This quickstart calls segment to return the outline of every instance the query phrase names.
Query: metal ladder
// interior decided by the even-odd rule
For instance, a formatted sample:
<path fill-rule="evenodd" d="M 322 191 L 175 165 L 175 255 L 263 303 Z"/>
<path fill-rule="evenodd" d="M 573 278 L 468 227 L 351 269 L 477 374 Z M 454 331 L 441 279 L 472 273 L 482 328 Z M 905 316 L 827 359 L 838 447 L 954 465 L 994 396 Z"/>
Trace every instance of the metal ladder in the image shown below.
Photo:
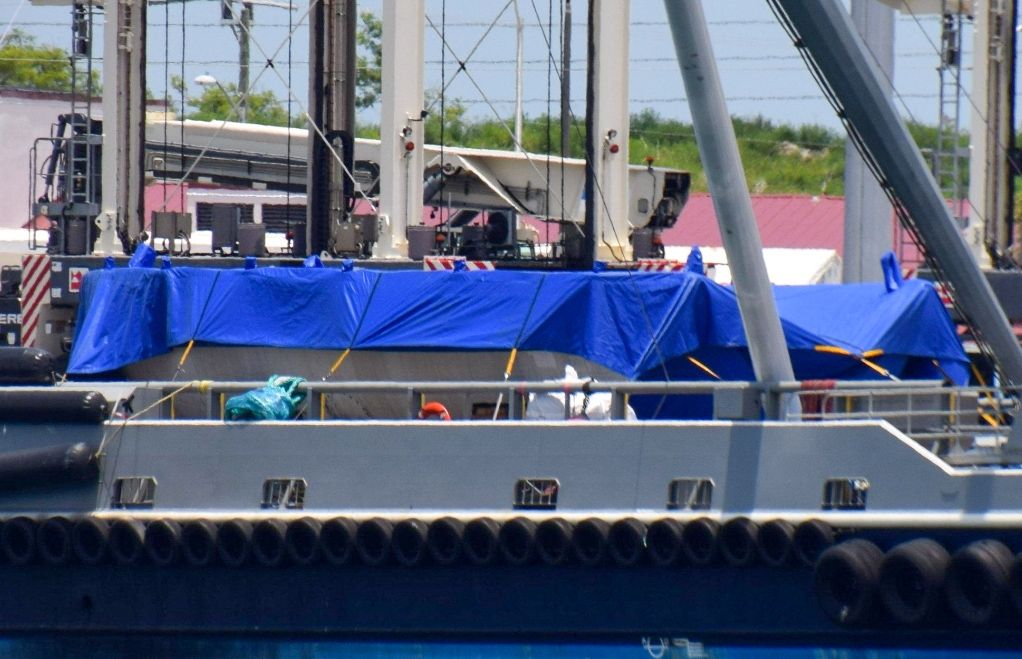
<path fill-rule="evenodd" d="M 934 176 L 945 196 L 954 203 L 953 215 L 960 223 L 969 215 L 960 208 L 964 193 L 962 186 L 962 155 L 963 149 L 961 131 L 961 107 L 962 35 L 964 18 L 959 3 L 943 0 L 940 63 L 938 69 L 939 81 L 939 113 L 936 146 L 933 156 L 933 170 Z M 952 11 L 951 4 L 958 5 Z"/>
<path fill-rule="evenodd" d="M 92 0 L 72 3 L 72 45 L 70 53 L 71 73 L 71 114 L 65 164 L 66 184 L 65 188 L 67 201 L 74 205 L 95 203 L 92 170 L 91 147 L 98 142 L 93 139 L 92 114 L 92 100 L 94 91 L 93 66 L 91 51 L 94 17 L 94 8 Z"/>

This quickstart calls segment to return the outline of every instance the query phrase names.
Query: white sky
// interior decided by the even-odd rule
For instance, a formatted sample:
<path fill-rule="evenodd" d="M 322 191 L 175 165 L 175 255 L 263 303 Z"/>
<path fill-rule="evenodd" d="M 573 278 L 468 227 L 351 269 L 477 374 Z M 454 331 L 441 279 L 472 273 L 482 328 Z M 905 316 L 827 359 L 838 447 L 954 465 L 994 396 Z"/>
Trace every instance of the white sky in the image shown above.
<path fill-rule="evenodd" d="M 731 114 L 746 116 L 762 115 L 777 122 L 823 124 L 837 128 L 839 124 L 764 0 L 718 0 L 704 4 Z M 204 0 L 149 6 L 149 54 L 148 87 L 157 97 L 162 94 L 169 76 L 183 72 L 187 82 L 207 72 L 223 82 L 237 81 L 237 43 L 229 28 L 220 24 L 220 3 Z M 631 78 L 629 95 L 633 112 L 650 107 L 666 117 L 690 118 L 661 0 L 633 0 L 630 38 Z M 939 21 L 934 17 L 899 16 L 896 22 L 896 85 L 904 113 L 926 123 L 936 123 L 938 112 L 937 44 L 939 40 Z M 287 98 L 285 80 L 290 76 L 295 95 L 294 113 L 305 103 L 308 50 L 306 30 L 300 27 L 292 40 L 289 66 L 286 9 L 256 6 L 251 78 L 256 89 L 272 89 L 282 100 Z M 513 5 L 507 9 L 468 63 L 468 69 L 505 121 L 509 121 L 513 110 L 515 35 Z M 555 76 L 548 81 L 547 53 L 540 23 L 546 28 L 552 1 L 556 45 L 560 0 L 517 0 L 526 24 L 525 114 L 540 115 L 549 107 L 558 113 L 558 83 Z M 37 36 L 40 42 L 69 47 L 70 40 L 68 7 L 34 7 L 26 0 L 0 0 L 0 32 L 10 24 Z M 470 51 L 508 0 L 446 0 L 446 30 L 448 41 L 460 55 Z M 574 0 L 572 82 L 573 108 L 578 116 L 584 113 L 585 0 Z M 452 85 L 448 98 L 458 98 L 468 103 L 472 117 L 493 117 L 493 113 L 464 73 Z M 426 25 L 426 88 L 440 88 L 441 50 L 439 37 Z M 444 0 L 427 0 L 427 14 L 439 29 Z M 303 17 L 308 2 L 296 0 L 298 9 L 290 13 L 296 23 Z M 971 67 L 971 29 L 965 38 L 966 68 Z M 276 72 L 265 68 L 261 50 L 274 56 Z M 379 0 L 364 0 L 359 7 L 379 12 Z M 94 48 L 97 59 L 103 54 L 99 27 Z M 963 128 L 968 128 L 968 100 L 964 100 Z M 377 114 L 370 109 L 361 118 L 375 123 Z M 448 55 L 448 76 L 456 68 Z M 201 93 L 195 85 L 190 85 L 189 94 Z"/>

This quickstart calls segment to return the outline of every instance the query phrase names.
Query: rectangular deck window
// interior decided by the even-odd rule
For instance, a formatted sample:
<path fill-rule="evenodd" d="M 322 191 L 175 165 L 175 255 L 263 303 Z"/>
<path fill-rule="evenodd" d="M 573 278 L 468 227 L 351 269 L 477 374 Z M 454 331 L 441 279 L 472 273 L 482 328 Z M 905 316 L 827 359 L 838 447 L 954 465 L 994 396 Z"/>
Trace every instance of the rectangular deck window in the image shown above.
<path fill-rule="evenodd" d="M 271 478 L 264 482 L 262 498 L 262 509 L 303 509 L 307 483 L 303 478 Z"/>
<path fill-rule="evenodd" d="M 154 504 L 156 485 L 155 477 L 123 477 L 115 479 L 111 506 L 118 509 L 135 508 L 151 508 Z"/>
<path fill-rule="evenodd" d="M 671 481 L 669 485 L 667 508 L 673 510 L 705 510 L 711 507 L 714 482 L 708 478 L 679 478 Z"/>
<path fill-rule="evenodd" d="M 552 478 L 525 478 L 517 480 L 515 487 L 513 508 L 518 509 L 530 509 L 551 510 L 556 508 L 559 489 L 559 480 Z"/>
<path fill-rule="evenodd" d="M 832 478 L 825 481 L 823 493 L 822 510 L 865 510 L 869 484 L 868 480 L 864 478 Z"/>

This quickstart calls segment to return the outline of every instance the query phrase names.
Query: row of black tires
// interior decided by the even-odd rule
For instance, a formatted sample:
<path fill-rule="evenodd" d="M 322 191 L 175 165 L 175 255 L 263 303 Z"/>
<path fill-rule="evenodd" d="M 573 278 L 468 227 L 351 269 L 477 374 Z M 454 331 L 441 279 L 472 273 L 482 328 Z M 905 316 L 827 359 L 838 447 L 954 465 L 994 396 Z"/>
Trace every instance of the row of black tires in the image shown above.
<path fill-rule="evenodd" d="M 942 624 L 952 617 L 962 623 L 976 627 L 1014 624 L 1022 612 L 1022 554 L 1015 556 L 1007 546 L 998 540 L 982 539 L 963 546 L 951 555 L 942 544 L 928 538 L 917 538 L 897 545 L 885 552 L 868 539 L 856 538 L 831 546 L 822 553 L 816 563 L 814 574 L 814 588 L 819 605 L 833 621 L 845 626 L 867 626 L 871 625 L 930 626 Z"/>
<path fill-rule="evenodd" d="M 75 562 L 88 565 L 104 563 L 206 566 L 217 563 L 233 567 L 251 563 L 267 566 L 359 562 L 371 566 L 394 564 L 410 567 L 426 563 L 487 565 L 499 563 L 521 566 L 535 563 L 632 566 L 641 564 L 706 566 L 722 562 L 739 568 L 760 563 L 774 567 L 799 564 L 810 565 L 835 541 L 831 527 L 814 519 L 796 526 L 784 520 L 773 520 L 760 525 L 746 518 L 735 518 L 722 525 L 706 517 L 683 523 L 667 517 L 649 524 L 630 518 L 609 522 L 595 517 L 575 523 L 557 517 L 538 522 L 519 516 L 502 523 L 486 517 L 465 522 L 448 516 L 428 523 L 417 519 L 392 520 L 375 518 L 359 521 L 341 517 L 323 521 L 309 517 L 290 520 L 266 519 L 255 522 L 239 519 L 217 522 L 200 519 L 181 522 L 170 519 L 151 520 L 54 517 L 42 520 L 16 516 L 0 525 L 0 551 L 10 564 L 23 565 L 35 562 L 57 565 Z"/>

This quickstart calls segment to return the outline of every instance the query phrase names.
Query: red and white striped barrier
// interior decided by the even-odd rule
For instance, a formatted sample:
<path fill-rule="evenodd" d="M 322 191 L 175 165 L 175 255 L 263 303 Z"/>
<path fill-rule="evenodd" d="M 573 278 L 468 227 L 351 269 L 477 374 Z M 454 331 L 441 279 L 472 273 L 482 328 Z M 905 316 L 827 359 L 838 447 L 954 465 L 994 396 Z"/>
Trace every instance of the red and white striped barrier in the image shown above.
<path fill-rule="evenodd" d="M 41 308 L 47 300 L 51 283 L 51 267 L 50 256 L 43 254 L 23 255 L 22 262 L 21 301 L 22 321 L 21 339 L 23 347 L 34 347 L 36 343 Z"/>
<path fill-rule="evenodd" d="M 661 259 L 639 259 L 637 265 L 637 270 L 649 272 L 681 272 L 685 267 L 685 263 L 680 261 Z"/>
<path fill-rule="evenodd" d="M 428 271 L 455 270 L 457 262 L 463 263 L 466 270 L 474 271 L 495 270 L 495 267 L 492 261 L 476 260 L 468 260 L 463 257 L 434 257 L 428 256 L 423 258 L 423 269 Z"/>

